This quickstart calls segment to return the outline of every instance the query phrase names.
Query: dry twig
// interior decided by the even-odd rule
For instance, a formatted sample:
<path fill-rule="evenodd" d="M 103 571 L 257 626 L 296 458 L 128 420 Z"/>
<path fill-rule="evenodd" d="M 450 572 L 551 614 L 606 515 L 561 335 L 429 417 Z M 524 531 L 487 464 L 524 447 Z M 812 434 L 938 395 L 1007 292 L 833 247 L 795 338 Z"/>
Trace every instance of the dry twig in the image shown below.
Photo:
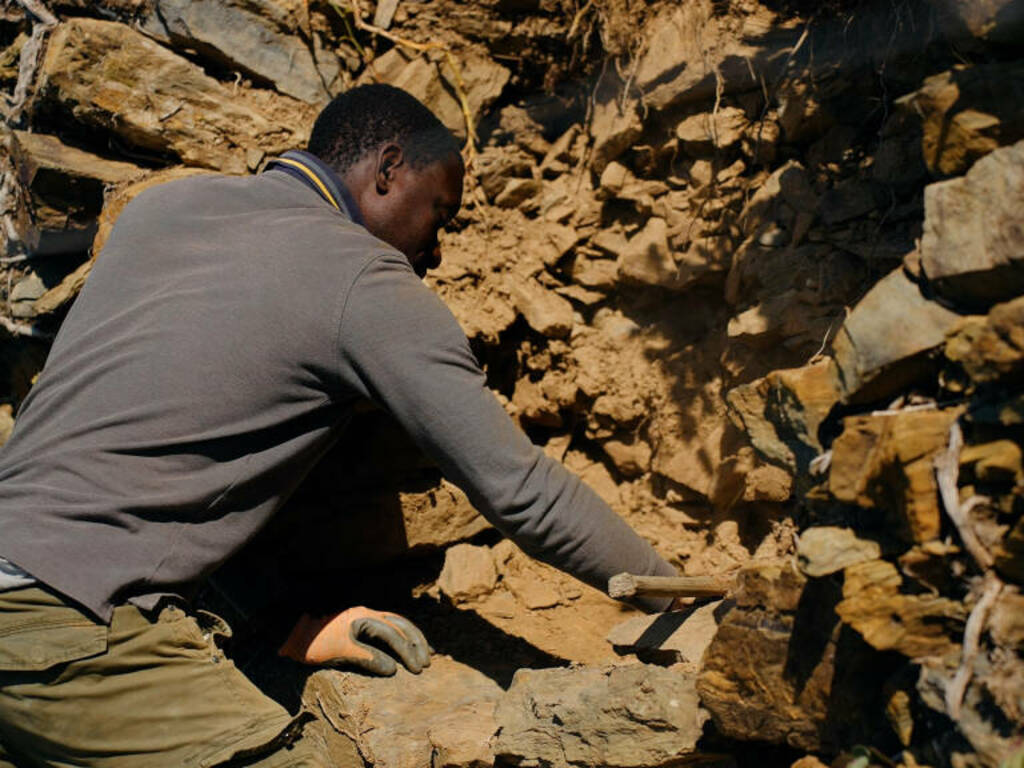
<path fill-rule="evenodd" d="M 973 672 L 974 661 L 978 653 L 981 633 L 984 629 L 989 613 L 998 596 L 1003 585 L 991 570 L 986 575 L 986 582 L 979 600 L 971 612 L 966 623 L 960 665 L 945 692 L 945 705 L 948 716 L 955 721 L 959 720 L 964 697 Z"/>
<path fill-rule="evenodd" d="M 975 532 L 965 508 L 960 504 L 957 484 L 959 469 L 959 458 L 963 443 L 962 431 L 958 422 L 954 422 L 950 430 L 949 444 L 947 450 L 935 458 L 934 463 L 937 484 L 945 510 L 957 529 L 964 546 L 982 570 L 988 570 L 993 564 L 993 557 L 982 545 Z"/>

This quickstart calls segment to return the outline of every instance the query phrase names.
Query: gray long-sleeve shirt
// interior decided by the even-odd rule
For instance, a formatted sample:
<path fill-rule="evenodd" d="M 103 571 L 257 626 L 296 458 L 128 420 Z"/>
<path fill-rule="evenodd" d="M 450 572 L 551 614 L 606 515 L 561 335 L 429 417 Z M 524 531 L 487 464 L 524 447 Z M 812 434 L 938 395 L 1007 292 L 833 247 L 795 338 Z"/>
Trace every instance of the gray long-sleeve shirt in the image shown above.
<path fill-rule="evenodd" d="M 669 575 L 674 571 L 585 485 L 526 439 L 488 389 L 465 336 L 447 307 L 418 279 L 405 257 L 326 202 L 315 190 L 281 169 L 251 177 L 202 176 L 168 183 L 144 192 L 126 207 L 52 348 L 45 369 L 20 410 L 13 436 L 0 451 L 0 555 L 108 621 L 114 606 L 128 600 L 149 609 L 164 595 L 181 595 L 253 536 L 267 521 L 341 432 L 357 400 L 366 396 L 388 409 L 489 520 L 531 554 L 601 588 L 616 571 Z"/>

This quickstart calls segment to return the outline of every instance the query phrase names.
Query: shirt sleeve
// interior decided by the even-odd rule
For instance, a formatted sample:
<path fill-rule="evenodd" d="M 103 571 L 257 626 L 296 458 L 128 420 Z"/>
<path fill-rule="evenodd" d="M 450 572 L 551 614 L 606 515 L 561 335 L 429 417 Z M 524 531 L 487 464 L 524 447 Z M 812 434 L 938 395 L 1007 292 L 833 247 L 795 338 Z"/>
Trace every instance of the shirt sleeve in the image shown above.
<path fill-rule="evenodd" d="M 581 480 L 530 442 L 486 386 L 485 378 L 457 321 L 443 302 L 418 279 L 405 259 L 398 253 L 386 253 L 369 263 L 351 288 L 341 317 L 338 346 L 342 381 L 391 412 L 420 447 L 437 463 L 447 478 L 464 490 L 475 507 L 496 527 L 529 554 L 606 592 L 608 577 L 621 572 L 651 575 L 675 575 L 675 571 Z M 636 601 L 647 609 L 664 609 L 668 601 L 662 598 Z"/>

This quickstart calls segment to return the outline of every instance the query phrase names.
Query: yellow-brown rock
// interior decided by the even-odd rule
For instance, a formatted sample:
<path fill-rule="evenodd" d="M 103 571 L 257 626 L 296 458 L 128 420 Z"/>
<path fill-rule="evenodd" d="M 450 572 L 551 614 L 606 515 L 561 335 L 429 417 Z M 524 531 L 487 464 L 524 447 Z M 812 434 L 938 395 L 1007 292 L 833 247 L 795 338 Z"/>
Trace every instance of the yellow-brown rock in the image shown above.
<path fill-rule="evenodd" d="M 836 607 L 836 611 L 842 620 L 858 631 L 870 645 L 879 650 L 895 650 L 909 657 L 943 656 L 956 650 L 966 615 L 964 604 L 929 594 L 907 594 L 900 591 L 902 578 L 894 565 L 884 560 L 875 560 L 850 566 L 844 570 L 843 600 Z"/>
<path fill-rule="evenodd" d="M 909 411 L 849 417 L 845 420 L 842 434 L 834 441 L 828 490 L 836 499 L 866 508 L 876 507 L 890 511 L 898 527 L 897 532 L 905 538 L 917 542 L 929 541 L 939 535 L 941 522 L 938 491 L 934 476 L 933 458 L 947 445 L 950 426 L 960 413 L 957 409 L 943 410 Z"/>
<path fill-rule="evenodd" d="M 1024 82 L 1024 66 L 1019 62 L 958 68 L 928 77 L 921 88 L 897 100 L 897 108 L 914 112 L 922 118 L 922 154 L 929 169 L 938 176 L 950 176 L 965 173 L 975 161 L 999 147 L 1024 137 L 1024 126 L 1018 106 L 1018 90 Z"/>
<path fill-rule="evenodd" d="M 727 396 L 730 416 L 736 424 L 748 434 L 755 448 L 767 459 L 792 471 L 806 471 L 810 461 L 822 451 L 817 432 L 822 422 L 839 399 L 840 395 L 835 366 L 830 358 L 799 368 L 775 371 L 751 383 L 730 390 Z"/>
<path fill-rule="evenodd" d="M 986 316 L 969 318 L 959 329 L 948 338 L 945 347 L 945 356 L 962 367 L 970 379 L 977 384 L 987 384 L 1024 372 L 1024 296 L 994 306 Z"/>
<path fill-rule="evenodd" d="M 309 105 L 275 93 L 273 102 L 243 90 L 236 92 L 205 74 L 201 68 L 123 24 L 87 18 L 71 18 L 57 27 L 50 39 L 41 74 L 39 92 L 45 100 L 53 102 L 79 122 L 116 133 L 122 140 L 150 151 L 175 155 L 186 164 L 243 174 L 252 163 L 253 153 L 277 153 L 306 142 L 314 111 Z"/>
<path fill-rule="evenodd" d="M 961 452 L 960 461 L 961 468 L 968 468 L 976 483 L 990 485 L 1016 485 L 1024 481 L 1024 473 L 1022 473 L 1022 453 L 1020 445 L 1012 440 L 1005 439 L 967 447 Z"/>

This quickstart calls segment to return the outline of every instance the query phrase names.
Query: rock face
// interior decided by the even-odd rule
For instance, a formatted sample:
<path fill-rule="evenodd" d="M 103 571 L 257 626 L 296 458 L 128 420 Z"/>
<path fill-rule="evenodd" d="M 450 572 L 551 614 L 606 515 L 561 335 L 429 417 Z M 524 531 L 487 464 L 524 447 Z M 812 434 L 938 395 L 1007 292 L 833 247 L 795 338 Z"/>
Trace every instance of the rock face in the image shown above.
<path fill-rule="evenodd" d="M 986 307 L 997 301 L 1004 301 L 1024 293 L 1024 226 L 1020 214 L 1024 201 L 1024 140 L 1012 146 L 996 150 L 976 163 L 966 176 L 930 185 L 925 190 L 925 224 L 921 244 L 921 267 L 929 282 L 939 294 L 952 301 L 972 307 Z"/>
<path fill-rule="evenodd" d="M 313 114 L 294 101 L 294 106 L 281 103 L 276 114 L 272 103 L 243 94 L 233 94 L 230 89 L 203 73 L 201 68 L 119 23 L 76 17 L 59 26 L 51 37 L 42 69 L 41 94 L 84 124 L 111 130 L 128 142 L 153 152 L 174 155 L 187 164 L 240 174 L 256 166 L 265 153 L 276 153 L 305 143 Z"/>
<path fill-rule="evenodd" d="M 636 84 L 649 108 L 659 109 L 715 96 L 716 75 L 724 93 L 757 86 L 751 71 L 762 72 L 770 81 L 775 75 L 783 57 L 778 54 L 798 38 L 792 31 L 772 26 L 773 16 L 762 11 L 743 17 L 743 30 L 726 32 L 725 25 L 713 14 L 713 4 L 707 0 L 680 5 L 666 5 L 658 15 L 649 22 L 651 32 L 646 51 L 636 67 Z M 745 42 L 758 38 L 761 44 Z"/>
<path fill-rule="evenodd" d="M 319 36 L 310 41 L 308 9 L 305 3 L 294 0 L 156 0 L 149 4 L 140 26 L 143 32 L 166 44 L 194 49 L 224 66 L 270 82 L 281 92 L 310 103 L 323 104 L 342 87 L 341 70 L 337 56 L 323 49 Z"/>
<path fill-rule="evenodd" d="M 917 285 L 908 278 L 902 268 L 898 268 L 877 283 L 857 305 L 843 324 L 833 344 L 833 349 L 845 402 L 862 402 L 880 400 L 892 396 L 933 368 L 926 359 L 929 352 L 942 344 L 946 336 L 959 322 L 959 315 L 925 298 Z"/>
<path fill-rule="evenodd" d="M 493 754 L 488 743 L 497 728 L 494 712 L 502 691 L 494 681 L 472 668 L 446 657 L 434 655 L 430 666 L 417 676 L 400 667 L 395 676 L 388 678 L 370 677 L 351 672 L 321 671 L 310 676 L 303 693 L 303 700 L 314 712 L 321 713 L 334 728 L 354 740 L 367 764 L 384 768 L 482 768 L 493 765 Z"/>
<path fill-rule="evenodd" d="M 506 765 L 545 765 L 554 768 L 588 765 L 634 768 L 685 765 L 689 756 L 700 759 L 694 752 L 706 716 L 700 708 L 692 676 L 677 670 L 639 664 L 607 669 L 584 668 L 578 669 L 519 670 L 506 696 L 500 701 L 495 715 L 500 727 L 494 742 L 495 755 Z"/>

